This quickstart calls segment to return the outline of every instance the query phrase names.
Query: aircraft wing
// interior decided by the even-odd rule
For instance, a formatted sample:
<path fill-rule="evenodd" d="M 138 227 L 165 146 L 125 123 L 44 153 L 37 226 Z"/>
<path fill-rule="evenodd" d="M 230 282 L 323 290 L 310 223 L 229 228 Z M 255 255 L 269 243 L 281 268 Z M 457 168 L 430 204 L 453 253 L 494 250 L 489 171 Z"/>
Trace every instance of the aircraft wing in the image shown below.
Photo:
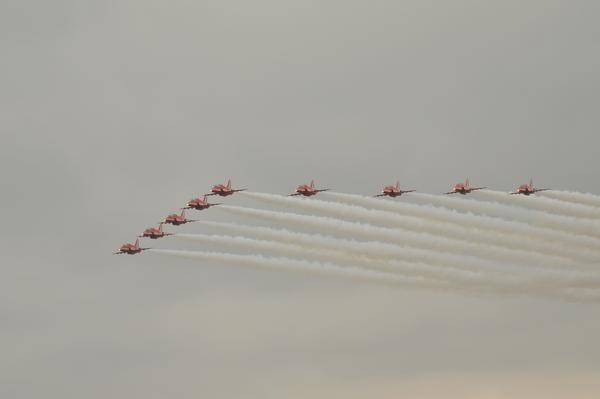
<path fill-rule="evenodd" d="M 234 189 L 236 190 L 232 190 L 232 192 L 238 192 L 245 191 L 248 189 Z"/>
<path fill-rule="evenodd" d="M 401 194 L 414 192 L 417 190 L 406 190 L 404 191 L 400 191 Z"/>
<path fill-rule="evenodd" d="M 316 192 L 323 192 L 331 190 L 327 188 L 328 189 L 318 189 L 314 191 Z"/>
<path fill-rule="evenodd" d="M 450 191 L 450 192 L 443 193 L 446 195 L 456 194 L 458 192 L 454 191 Z"/>
<path fill-rule="evenodd" d="M 385 194 L 379 194 L 377 195 L 372 196 L 374 197 L 382 197 L 387 195 Z"/>
<path fill-rule="evenodd" d="M 120 251 L 116 252 L 112 253 L 114 254 L 124 254 L 124 252 Z"/>
<path fill-rule="evenodd" d="M 487 189 L 487 187 L 474 187 L 476 188 L 472 188 L 469 190 L 473 191 L 485 189 Z"/>
<path fill-rule="evenodd" d="M 552 190 L 550 189 L 547 188 L 543 189 L 536 189 L 535 188 L 534 193 L 536 192 L 547 191 Z"/>
<path fill-rule="evenodd" d="M 303 194 L 300 193 L 294 193 L 292 194 L 287 195 L 289 196 L 298 196 Z"/>

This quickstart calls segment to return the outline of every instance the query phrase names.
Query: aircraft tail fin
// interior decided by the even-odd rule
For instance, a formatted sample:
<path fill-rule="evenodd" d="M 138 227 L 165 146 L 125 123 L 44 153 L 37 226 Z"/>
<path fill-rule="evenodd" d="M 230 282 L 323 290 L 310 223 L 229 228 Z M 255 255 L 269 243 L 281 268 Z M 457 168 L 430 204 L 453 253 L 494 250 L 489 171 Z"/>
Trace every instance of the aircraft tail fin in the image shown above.
<path fill-rule="evenodd" d="M 135 245 L 136 248 L 139 248 L 139 238 L 137 238 L 134 245 Z"/>
<path fill-rule="evenodd" d="M 529 185 L 530 188 L 533 188 L 533 180 L 534 179 L 530 178 Z"/>
<path fill-rule="evenodd" d="M 399 184 L 399 180 L 397 180 L 396 185 L 396 189 L 399 189 L 400 188 Z"/>
<path fill-rule="evenodd" d="M 314 188 L 314 180 L 311 180 L 310 187 L 313 188 Z"/>
<path fill-rule="evenodd" d="M 227 184 L 227 188 L 230 189 L 231 187 L 231 179 L 228 179 Z"/>
<path fill-rule="evenodd" d="M 468 177 L 467 177 L 465 181 L 465 187 L 468 188 L 470 187 L 470 181 Z"/>

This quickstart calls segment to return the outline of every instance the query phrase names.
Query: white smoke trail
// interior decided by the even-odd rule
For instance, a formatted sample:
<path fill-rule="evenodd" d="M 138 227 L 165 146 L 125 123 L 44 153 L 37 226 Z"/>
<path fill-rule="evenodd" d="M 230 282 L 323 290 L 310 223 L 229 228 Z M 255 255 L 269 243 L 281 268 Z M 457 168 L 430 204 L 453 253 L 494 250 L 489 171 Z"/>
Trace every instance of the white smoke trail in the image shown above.
<path fill-rule="evenodd" d="M 355 252 L 350 254 L 334 247 L 301 245 L 238 236 L 229 236 L 194 234 L 177 234 L 173 237 L 239 249 L 242 248 L 252 250 L 264 251 L 288 257 L 309 257 L 320 262 L 330 262 L 348 264 L 361 268 L 394 273 L 398 273 L 402 275 L 413 276 L 435 280 L 456 281 L 467 283 L 473 280 L 477 283 L 481 282 L 481 273 L 459 271 L 448 268 L 444 269 L 417 262 L 409 262 L 402 260 L 391 260 L 373 259 L 364 254 Z"/>
<path fill-rule="evenodd" d="M 150 251 L 157 254 L 201 260 L 246 266 L 259 269 L 266 269 L 278 271 L 286 271 L 301 272 L 309 274 L 340 276 L 364 282 L 372 282 L 391 285 L 398 285 L 403 287 L 424 288 L 439 290 L 449 290 L 451 286 L 443 282 L 438 281 L 434 282 L 425 279 L 412 277 L 405 277 L 389 273 L 366 270 L 356 267 L 345 267 L 329 263 L 316 262 L 278 257 L 274 258 L 257 255 L 242 255 L 225 253 L 159 249 L 151 249 Z"/>
<path fill-rule="evenodd" d="M 583 219 L 600 219 L 600 209 L 586 205 L 574 204 L 550 198 L 534 195 L 527 196 L 519 195 L 510 195 L 506 193 L 490 190 L 483 190 L 475 193 L 475 197 L 524 208 L 539 210 L 551 214 L 556 214 Z"/>
<path fill-rule="evenodd" d="M 339 276 L 362 282 L 368 282 L 410 288 L 423 288 L 433 290 L 454 291 L 463 292 L 468 291 L 459 287 L 440 282 L 435 282 L 419 278 L 404 277 L 389 273 L 370 271 L 357 268 L 342 267 L 331 263 L 312 262 L 286 258 L 270 258 L 259 255 L 243 255 L 215 252 L 205 252 L 158 249 L 152 249 L 151 252 L 161 255 L 216 262 L 250 267 L 260 269 L 266 269 L 278 271 L 288 271 L 319 275 Z M 561 290 L 543 290 L 519 292 L 524 295 L 534 295 L 559 298 L 566 300 L 584 302 L 599 302 L 600 298 L 592 291 L 569 288 Z"/>
<path fill-rule="evenodd" d="M 402 256 L 387 260 L 383 260 L 374 249 L 386 248 L 382 243 L 373 247 L 367 243 L 350 242 L 343 240 L 331 240 L 326 237 L 317 237 L 310 242 L 310 235 L 296 234 L 292 233 L 287 236 L 302 237 L 303 245 L 298 242 L 294 244 L 236 236 L 203 235 L 195 234 L 178 234 L 174 237 L 229 247 L 237 249 L 242 248 L 253 250 L 272 252 L 289 257 L 312 257 L 319 261 L 330 261 L 335 263 L 350 264 L 363 268 L 437 280 L 444 280 L 450 283 L 456 283 L 462 286 L 487 287 L 500 292 L 517 289 L 521 286 L 528 289 L 532 286 L 540 286 L 550 288 L 556 287 L 561 288 L 574 286 L 599 289 L 600 285 L 600 277 L 587 275 L 578 276 L 561 273 L 546 273 L 533 275 L 519 270 L 518 274 L 496 273 L 492 276 L 481 272 L 481 267 L 472 264 L 473 269 L 479 271 L 466 273 L 459 270 L 427 263 L 425 259 L 419 258 L 409 261 L 404 260 Z M 282 230 L 277 238 L 281 239 L 287 232 Z M 458 262 L 469 262 L 468 258 L 464 257 Z M 402 249 L 396 248 L 396 253 L 403 254 Z M 353 243 L 355 250 L 348 251 Z M 395 248 L 388 248 L 389 252 Z M 447 262 L 452 264 L 452 259 Z"/>
<path fill-rule="evenodd" d="M 247 192 L 245 195 L 251 198 L 260 200 L 264 202 L 287 206 L 294 209 L 300 209 L 320 212 L 326 215 L 347 220 L 360 221 L 371 225 L 387 227 L 397 227 L 416 232 L 426 232 L 431 234 L 469 242 L 479 242 L 491 247 L 502 248 L 513 251 L 518 250 L 524 252 L 535 252 L 543 254 L 548 254 L 568 260 L 573 259 L 579 263 L 597 265 L 600 260 L 599 254 L 595 251 L 576 249 L 557 243 L 550 243 L 543 240 L 535 240 L 528 236 L 516 237 L 499 232 L 481 229 L 466 223 L 456 224 L 435 222 L 409 215 L 401 215 L 384 211 L 368 209 L 351 205 L 326 202 L 312 199 L 307 200 L 262 193 Z"/>
<path fill-rule="evenodd" d="M 358 265 L 357 258 L 352 258 L 337 250 L 328 248 L 312 248 L 281 241 L 268 240 L 264 240 L 239 236 L 205 235 L 203 234 L 177 234 L 173 237 L 183 239 L 211 244 L 215 244 L 236 249 L 243 248 L 251 250 L 274 253 L 288 257 L 307 257 L 314 258 L 319 261 L 341 261 Z"/>
<path fill-rule="evenodd" d="M 539 195 L 567 202 L 583 205 L 600 208 L 600 196 L 589 193 L 574 192 L 566 191 L 560 191 L 552 190 L 548 191 L 540 192 Z"/>
<path fill-rule="evenodd" d="M 321 232 L 370 241 L 377 241 L 390 242 L 408 246 L 462 255 L 468 255 L 483 259 L 491 259 L 506 263 L 508 267 L 523 263 L 528 266 L 541 267 L 550 267 L 562 270 L 577 269 L 580 264 L 557 257 L 515 250 L 510 250 L 488 246 L 475 242 L 469 242 L 436 236 L 426 233 L 411 232 L 399 229 L 393 229 L 317 216 L 303 215 L 225 205 L 218 208 L 222 211 L 290 225 L 301 226 L 315 229 Z"/>
<path fill-rule="evenodd" d="M 600 223 L 595 220 L 587 220 L 551 214 L 537 210 L 530 210 L 499 203 L 482 201 L 461 197 L 454 197 L 421 193 L 411 193 L 411 197 L 406 200 L 422 204 L 430 204 L 436 206 L 440 206 L 467 213 L 472 213 L 478 215 L 486 215 L 512 221 L 520 221 L 536 227 L 547 228 L 570 233 L 579 236 L 586 236 L 594 238 L 600 238 Z"/>
<path fill-rule="evenodd" d="M 328 192 L 326 195 L 347 203 L 384 211 L 416 216 L 431 220 L 463 226 L 467 226 L 496 233 L 517 236 L 524 245 L 528 245 L 531 240 L 541 241 L 545 244 L 542 248 L 546 253 L 566 254 L 572 257 L 587 259 L 600 264 L 600 239 L 583 236 L 573 236 L 572 234 L 547 228 L 535 227 L 521 222 L 504 220 L 484 215 L 476 216 L 472 214 L 464 214 L 452 211 L 446 208 L 438 208 L 430 206 L 426 206 L 388 200 L 383 200 L 351 194 Z"/>
<path fill-rule="evenodd" d="M 198 222 L 209 227 L 239 234 L 247 234 L 265 240 L 287 243 L 309 248 L 336 250 L 340 251 L 351 256 L 365 256 L 370 259 L 401 260 L 409 262 L 420 262 L 437 267 L 450 268 L 494 275 L 506 275 L 507 271 L 506 264 L 491 261 L 463 254 L 458 255 L 411 247 L 404 244 L 392 244 L 384 242 L 347 240 L 319 234 L 310 234 L 290 231 L 285 229 L 275 229 L 270 227 L 241 225 L 242 224 L 205 221 Z M 524 270 L 519 272 L 523 274 L 528 272 L 527 267 L 522 265 L 514 265 Z M 539 273 L 539 270 L 533 270 L 534 273 Z"/>
<path fill-rule="evenodd" d="M 503 274 L 506 265 L 500 265 L 466 255 L 455 255 L 447 253 L 440 253 L 427 249 L 414 248 L 401 244 L 393 244 L 375 241 L 360 241 L 337 238 L 318 234 L 310 234 L 261 226 L 251 226 L 234 223 L 230 223 L 207 221 L 200 221 L 199 224 L 233 233 L 250 235 L 261 239 L 286 243 L 300 246 L 305 248 L 334 249 L 352 257 L 361 256 L 366 256 L 371 259 L 393 260 L 398 259 L 409 262 L 422 262 L 442 267 L 481 273 L 482 271 Z"/>

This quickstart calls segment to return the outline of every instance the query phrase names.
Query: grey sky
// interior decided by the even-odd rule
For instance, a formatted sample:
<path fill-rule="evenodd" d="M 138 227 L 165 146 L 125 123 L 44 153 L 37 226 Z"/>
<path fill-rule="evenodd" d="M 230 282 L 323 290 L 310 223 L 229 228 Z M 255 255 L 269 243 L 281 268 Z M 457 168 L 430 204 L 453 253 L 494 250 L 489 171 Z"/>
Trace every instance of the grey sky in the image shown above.
<path fill-rule="evenodd" d="M 337 190 L 369 194 L 400 177 L 402 184 L 428 192 L 441 192 L 468 175 L 473 182 L 508 191 L 533 176 L 539 185 L 599 193 L 600 45 L 600 3 L 593 1 L 168 1 L 5 1 L 0 2 L 0 167 L 3 182 L 0 283 L 0 396 L 9 398 L 200 397 L 226 398 L 315 397 L 453 397 L 597 397 L 600 393 L 600 324 L 597 307 L 526 298 L 483 298 L 390 289 L 338 280 L 254 271 L 154 256 L 112 257 L 114 248 L 217 182 L 228 179 L 255 190 L 283 193 L 312 178 Z M 202 249 L 198 244 L 162 242 L 155 245 Z M 205 217 L 226 220 L 217 210 Z"/>

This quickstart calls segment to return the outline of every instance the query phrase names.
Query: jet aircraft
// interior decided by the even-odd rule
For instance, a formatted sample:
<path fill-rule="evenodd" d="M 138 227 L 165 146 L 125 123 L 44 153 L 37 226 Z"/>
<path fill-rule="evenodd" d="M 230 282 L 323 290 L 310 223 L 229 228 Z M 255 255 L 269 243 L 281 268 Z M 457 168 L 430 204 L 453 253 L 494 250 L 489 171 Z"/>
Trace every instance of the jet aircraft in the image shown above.
<path fill-rule="evenodd" d="M 300 195 L 305 196 L 313 196 L 320 192 L 328 191 L 330 189 L 315 189 L 314 184 L 314 180 L 311 180 L 310 184 L 306 184 L 298 186 L 296 189 L 295 193 L 288 195 L 291 196 L 296 196 Z"/>
<path fill-rule="evenodd" d="M 216 195 L 223 196 L 223 197 L 231 195 L 236 192 L 244 191 L 247 189 L 232 189 L 231 184 L 231 180 L 229 179 L 226 185 L 222 184 L 215 185 L 211 190 L 211 193 L 205 195 L 209 196 L 212 195 Z"/>
<path fill-rule="evenodd" d="M 394 197 L 400 196 L 405 193 L 408 193 L 416 191 L 414 190 L 401 190 L 400 188 L 399 181 L 397 181 L 395 186 L 392 185 L 384 187 L 384 188 L 381 194 L 376 195 L 373 197 L 381 197 L 385 196 Z"/>
<path fill-rule="evenodd" d="M 538 189 L 534 187 L 532 178 L 530 181 L 528 184 L 523 184 L 519 186 L 515 191 L 508 194 L 512 194 L 510 195 L 520 194 L 528 196 L 537 192 L 546 191 L 551 190 L 546 188 L 544 189 Z"/>
<path fill-rule="evenodd" d="M 132 255 L 137 254 L 145 250 L 151 249 L 149 248 L 141 248 L 139 245 L 139 237 L 135 242 L 134 244 L 128 243 L 124 244 L 120 247 L 119 251 L 114 253 L 115 254 L 127 254 Z"/>
<path fill-rule="evenodd" d="M 141 238 L 144 237 L 152 239 L 156 239 L 172 235 L 172 233 L 165 233 L 162 228 L 163 222 L 161 222 L 158 228 L 149 228 L 145 230 L 144 231 L 141 236 L 137 236 Z"/>
<path fill-rule="evenodd" d="M 207 209 L 212 206 L 219 205 L 221 205 L 221 203 L 209 203 L 207 199 L 207 195 L 204 195 L 203 199 L 199 198 L 196 198 L 189 201 L 188 202 L 187 206 L 182 209 L 191 209 L 202 210 Z"/>
<path fill-rule="evenodd" d="M 488 187 L 471 187 L 469 179 L 467 178 L 465 182 L 466 183 L 459 183 L 455 185 L 451 191 L 445 193 L 443 193 L 447 195 L 452 194 L 458 194 L 465 195 L 472 192 L 478 190 L 485 189 Z"/>
<path fill-rule="evenodd" d="M 191 220 L 186 218 L 185 214 L 185 210 L 183 210 L 180 215 L 174 214 L 168 215 L 165 219 L 164 223 L 169 224 L 171 224 L 177 226 L 182 225 L 188 223 L 198 221 L 196 220 Z"/>

